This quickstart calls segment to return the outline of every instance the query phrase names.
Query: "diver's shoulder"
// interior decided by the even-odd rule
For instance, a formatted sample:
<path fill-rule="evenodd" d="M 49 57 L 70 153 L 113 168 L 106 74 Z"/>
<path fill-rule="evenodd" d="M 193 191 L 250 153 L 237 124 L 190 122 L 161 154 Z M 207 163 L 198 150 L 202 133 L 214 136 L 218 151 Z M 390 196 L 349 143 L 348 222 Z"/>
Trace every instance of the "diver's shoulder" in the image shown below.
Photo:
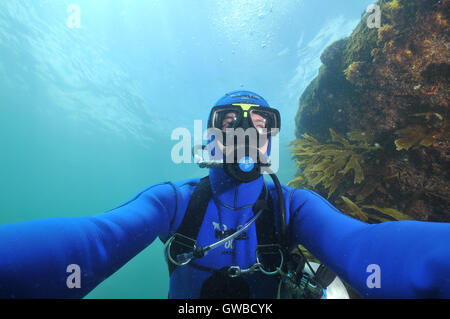
<path fill-rule="evenodd" d="M 273 181 L 267 181 L 266 179 L 265 184 L 266 184 L 269 191 L 276 191 L 276 187 Z M 286 185 L 282 184 L 281 183 L 281 187 L 283 191 L 283 193 L 290 193 L 296 190 Z"/>
<path fill-rule="evenodd" d="M 195 177 L 197 178 L 192 178 L 176 181 L 171 181 L 164 183 L 171 187 L 175 193 L 182 194 L 189 196 L 192 194 L 196 187 L 200 182 L 203 179 L 200 177 Z"/>
<path fill-rule="evenodd" d="M 305 199 L 315 197 L 320 197 L 320 195 L 311 190 L 307 189 L 295 188 L 282 184 L 281 185 L 283 193 L 284 196 L 290 199 L 293 197 Z M 270 181 L 265 182 L 270 192 L 276 192 L 276 188 L 274 182 Z"/>
<path fill-rule="evenodd" d="M 140 192 L 140 194 L 144 194 L 173 195 L 174 191 L 175 193 L 184 192 L 188 192 L 193 191 L 198 183 L 200 182 L 201 178 L 191 178 L 183 180 L 175 181 L 164 181 L 157 183 L 152 184 L 147 187 Z"/>
<path fill-rule="evenodd" d="M 168 182 L 168 183 L 173 185 L 174 187 L 182 189 L 186 189 L 195 188 L 200 182 L 202 178 L 198 177 L 194 178 L 191 178 L 178 181 L 176 181 Z"/>

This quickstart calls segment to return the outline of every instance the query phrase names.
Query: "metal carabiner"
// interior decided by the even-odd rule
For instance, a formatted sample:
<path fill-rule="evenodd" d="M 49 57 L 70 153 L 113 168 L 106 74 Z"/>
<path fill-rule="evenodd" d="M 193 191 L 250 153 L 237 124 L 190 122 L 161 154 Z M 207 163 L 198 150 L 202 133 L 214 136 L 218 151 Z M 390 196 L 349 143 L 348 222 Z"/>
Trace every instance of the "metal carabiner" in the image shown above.
<path fill-rule="evenodd" d="M 280 246 L 278 245 L 259 245 L 261 246 L 257 246 L 256 253 L 256 258 L 257 264 L 259 264 L 261 265 L 259 270 L 266 275 L 273 276 L 284 273 L 283 272 L 282 270 L 284 263 L 284 254 Z M 278 267 L 273 271 L 268 271 L 264 269 L 263 265 L 260 261 L 258 251 L 258 247 L 266 248 L 269 247 L 274 247 L 278 248 L 278 251 L 281 257 L 280 266 Z"/>
<path fill-rule="evenodd" d="M 164 250 L 166 259 L 173 263 L 174 265 L 178 266 L 182 266 L 186 265 L 191 262 L 191 261 L 194 257 L 194 253 L 197 247 L 197 241 L 193 240 L 192 239 L 180 234 L 176 233 L 165 243 L 165 248 Z M 172 258 L 171 251 L 172 243 L 175 241 L 176 237 L 180 237 L 185 240 L 187 240 L 192 243 L 193 243 L 192 247 L 192 251 L 187 253 L 183 253 L 176 256 L 177 261 Z M 179 244 L 188 248 L 191 248 L 191 245 L 188 245 L 183 243 L 179 243 Z"/>
<path fill-rule="evenodd" d="M 246 269 L 242 269 L 238 266 L 230 266 L 227 271 L 230 278 L 235 278 L 239 277 L 244 274 L 252 273 L 261 270 L 261 264 L 257 263 L 256 263 L 250 267 Z"/>
<path fill-rule="evenodd" d="M 242 275 L 242 271 L 240 267 L 238 266 L 230 266 L 227 271 L 230 278 L 236 278 L 241 276 Z"/>

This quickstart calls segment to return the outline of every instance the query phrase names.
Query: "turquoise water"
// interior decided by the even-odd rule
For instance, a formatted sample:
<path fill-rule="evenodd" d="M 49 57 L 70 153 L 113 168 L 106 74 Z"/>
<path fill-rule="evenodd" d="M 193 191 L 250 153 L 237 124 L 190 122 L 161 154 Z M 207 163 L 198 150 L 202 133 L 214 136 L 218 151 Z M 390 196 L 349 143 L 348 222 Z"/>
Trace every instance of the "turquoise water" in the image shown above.
<path fill-rule="evenodd" d="M 279 177 L 282 183 L 287 183 L 296 173 L 286 145 L 294 138 L 294 119 L 298 106 L 298 98 L 309 83 L 317 74 L 322 50 L 334 41 L 350 34 L 371 1 L 355 0 L 348 1 L 276 0 L 138 0 L 134 1 L 118 0 L 1 0 L 0 5 L 0 180 L 0 224 L 52 217 L 95 215 L 119 205 L 150 184 L 202 176 L 208 174 L 191 164 L 175 165 L 171 159 L 171 150 L 176 142 L 171 140 L 171 132 L 179 126 L 193 131 L 194 120 L 206 120 L 211 106 L 226 92 L 238 89 L 248 89 L 259 93 L 280 110 L 283 122 L 281 140 Z M 160 241 L 157 241 L 94 290 L 87 298 L 167 298 L 168 275 Z M 80 9 L 80 28 L 71 28 L 66 24 L 71 14 L 67 10 L 70 4 L 77 4 Z"/>

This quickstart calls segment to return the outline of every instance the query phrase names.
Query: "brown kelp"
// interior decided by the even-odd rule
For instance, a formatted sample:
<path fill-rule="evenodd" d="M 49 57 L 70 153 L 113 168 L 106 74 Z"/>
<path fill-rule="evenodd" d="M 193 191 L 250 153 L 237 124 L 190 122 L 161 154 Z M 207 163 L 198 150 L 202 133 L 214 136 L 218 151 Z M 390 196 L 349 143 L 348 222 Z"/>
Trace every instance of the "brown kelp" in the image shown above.
<path fill-rule="evenodd" d="M 354 217 L 365 222 L 380 222 L 406 220 L 411 220 L 412 218 L 402 213 L 395 209 L 391 208 L 381 208 L 377 206 L 373 205 L 364 205 L 360 207 L 355 203 L 348 198 L 344 196 L 340 197 L 344 203 L 346 208 L 345 212 Z"/>
<path fill-rule="evenodd" d="M 345 178 L 351 177 L 354 184 L 361 184 L 365 178 L 364 171 L 361 165 L 365 155 L 369 152 L 379 150 L 379 146 L 373 146 L 368 143 L 368 138 L 361 132 L 350 132 L 349 137 L 350 141 L 336 133 L 333 129 L 330 129 L 331 139 L 331 143 L 321 143 L 313 137 L 305 133 L 302 138 L 296 140 L 291 143 L 293 156 L 296 161 L 298 166 L 303 169 L 301 175 L 288 184 L 292 186 L 307 186 L 314 189 L 321 184 L 328 194 L 329 199 L 336 191 Z"/>
<path fill-rule="evenodd" d="M 450 129 L 445 118 L 441 114 L 434 112 L 426 112 L 428 113 L 413 114 L 414 117 L 424 119 L 419 123 L 411 124 L 404 128 L 396 131 L 396 134 L 399 138 L 395 140 L 395 144 L 398 151 L 403 150 L 407 150 L 423 146 L 428 147 L 433 146 L 437 147 L 440 140 L 448 141 L 450 134 Z"/>
<path fill-rule="evenodd" d="M 400 176 L 398 172 L 394 173 L 389 169 L 380 169 L 380 165 L 375 164 L 376 168 L 369 164 L 371 158 L 376 158 L 382 156 L 382 148 L 378 143 L 374 143 L 374 139 L 371 135 L 361 131 L 348 132 L 346 139 L 330 128 L 331 141 L 324 143 L 305 133 L 302 138 L 291 142 L 293 156 L 301 171 L 300 175 L 289 183 L 290 186 L 312 189 L 320 193 L 326 193 L 329 199 L 334 193 L 335 204 L 346 213 L 360 220 L 371 223 L 392 220 L 405 220 L 411 218 L 394 208 L 386 207 L 380 207 L 372 203 L 366 203 L 367 198 L 376 193 L 388 194 L 384 182 Z M 355 202 L 348 198 L 353 197 Z"/>

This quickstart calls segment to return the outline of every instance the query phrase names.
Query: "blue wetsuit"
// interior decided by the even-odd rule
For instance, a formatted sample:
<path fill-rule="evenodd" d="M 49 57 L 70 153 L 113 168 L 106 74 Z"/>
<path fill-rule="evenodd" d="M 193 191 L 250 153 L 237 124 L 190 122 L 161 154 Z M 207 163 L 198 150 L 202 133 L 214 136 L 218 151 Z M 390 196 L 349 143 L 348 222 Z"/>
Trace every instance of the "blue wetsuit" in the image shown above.
<path fill-rule="evenodd" d="M 134 199 L 111 211 L 93 217 L 75 218 L 54 218 L 0 226 L 0 298 L 79 298 L 84 296 L 149 245 L 158 237 L 163 241 L 169 238 L 179 227 L 194 189 L 200 179 L 192 179 L 186 181 L 153 185 L 140 193 Z M 283 186 L 288 228 L 292 248 L 300 243 L 364 297 L 381 297 L 420 298 L 425 297 L 450 298 L 450 224 L 404 221 L 369 225 L 351 218 L 341 213 L 320 196 L 309 190 L 298 190 Z M 203 246 L 216 242 L 216 230 L 231 230 L 246 223 L 253 214 L 251 207 L 259 196 L 263 185 L 263 177 L 248 184 L 237 184 L 220 169 L 210 169 L 210 178 L 214 197 L 210 201 L 198 238 L 199 244 Z M 204 258 L 196 260 L 197 264 L 219 269 L 226 266 L 238 265 L 245 269 L 255 263 L 256 225 L 252 225 L 245 236 L 212 251 Z M 198 298 L 203 282 L 212 274 L 189 266 L 176 267 L 170 279 L 170 298 Z M 259 273 L 247 276 L 251 291 L 251 298 L 275 298 L 277 281 L 273 278 Z M 67 266 L 71 264 L 79 265 L 82 273 L 80 289 L 67 289 Z M 381 288 L 369 288 L 365 282 L 371 274 L 366 268 L 373 264 L 379 265 L 381 272 Z M 274 207 L 278 207 L 276 192 L 272 183 L 266 183 L 274 201 Z"/>

